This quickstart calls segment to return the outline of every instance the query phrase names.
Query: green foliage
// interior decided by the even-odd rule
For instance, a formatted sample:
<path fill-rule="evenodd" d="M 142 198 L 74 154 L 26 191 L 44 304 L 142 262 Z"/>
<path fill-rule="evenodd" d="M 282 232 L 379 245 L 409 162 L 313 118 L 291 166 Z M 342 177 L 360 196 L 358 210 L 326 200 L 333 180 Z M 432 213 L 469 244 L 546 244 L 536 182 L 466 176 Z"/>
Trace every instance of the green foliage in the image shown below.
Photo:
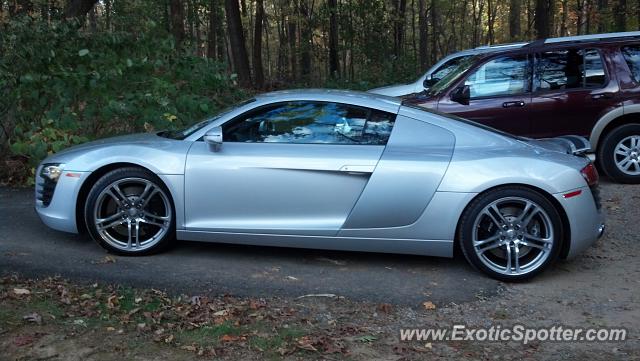
<path fill-rule="evenodd" d="M 147 31 L 140 33 L 111 32 L 85 33 L 73 22 L 54 22 L 50 24 L 23 16 L 8 22 L 0 33 L 0 104 L 0 117 L 9 134 L 10 152 L 25 159 L 30 169 L 48 154 L 96 138 L 145 130 L 181 127 L 194 122 L 245 96 L 234 84 L 223 64 L 177 51 L 172 38 L 160 27 L 151 21 L 146 24 Z"/>

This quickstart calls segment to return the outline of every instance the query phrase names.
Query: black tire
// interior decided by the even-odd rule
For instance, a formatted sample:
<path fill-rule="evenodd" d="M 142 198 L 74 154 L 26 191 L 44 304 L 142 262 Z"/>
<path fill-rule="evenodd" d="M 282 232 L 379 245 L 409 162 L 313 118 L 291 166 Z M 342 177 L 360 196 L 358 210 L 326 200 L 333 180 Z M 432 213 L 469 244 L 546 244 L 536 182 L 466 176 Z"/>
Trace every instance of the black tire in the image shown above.
<path fill-rule="evenodd" d="M 636 136 L 640 137 L 640 124 L 625 124 L 614 129 L 607 133 L 600 144 L 597 153 L 597 161 L 600 167 L 609 178 L 616 182 L 623 183 L 636 184 L 640 183 L 640 172 L 637 174 L 628 174 L 618 167 L 616 163 L 616 158 L 621 159 L 622 155 L 615 155 L 616 148 L 620 142 L 629 137 Z M 630 169 L 634 170 L 636 166 L 632 165 Z"/>
<path fill-rule="evenodd" d="M 140 256 L 156 253 L 166 249 L 175 240 L 175 207 L 169 191 L 162 181 L 154 174 L 142 168 L 130 167 L 125 167 L 108 172 L 95 183 L 89 192 L 84 210 L 85 222 L 89 233 L 94 240 L 109 252 L 121 255 L 132 256 Z M 112 224 L 122 221 L 123 223 L 101 229 L 96 225 L 97 212 L 114 213 L 104 218 L 116 217 L 104 224 Z M 142 197 L 136 198 L 136 192 L 141 193 L 137 195 L 141 197 L 147 184 L 154 185 L 150 189 L 151 196 L 145 203 Z M 116 193 L 114 183 L 126 198 L 108 196 Z M 151 236 L 147 243 L 140 242 L 140 233 Z M 134 233 L 132 227 L 140 232 Z M 135 244 L 131 238 L 138 239 Z M 136 224 L 129 226 L 129 221 Z M 158 191 L 153 193 L 156 186 Z M 138 237 L 131 237 L 135 233 Z M 159 224 L 150 224 L 154 222 Z"/>
<path fill-rule="evenodd" d="M 543 271 L 558 258 L 561 249 L 563 237 L 563 231 L 561 218 L 556 208 L 545 196 L 534 190 L 520 186 L 507 186 L 488 191 L 475 198 L 467 207 L 463 213 L 458 229 L 458 241 L 463 254 L 469 263 L 475 268 L 495 279 L 509 282 L 529 280 Z M 523 252 L 522 259 L 530 258 L 532 263 L 529 269 L 525 268 L 520 274 L 507 274 L 506 270 L 509 264 L 505 259 L 504 273 L 498 272 L 487 265 L 489 255 L 496 260 L 500 260 L 498 253 L 507 254 L 507 246 L 486 247 L 492 251 L 484 251 L 482 260 L 473 242 L 475 232 L 489 232 L 492 223 L 494 230 L 491 236 L 487 236 L 487 239 L 498 237 L 497 241 L 487 242 L 489 246 L 505 242 L 501 234 L 509 232 L 490 220 L 493 219 L 485 213 L 485 209 L 496 202 L 504 202 L 503 204 L 511 207 L 509 212 L 515 212 L 522 201 L 526 206 L 526 201 L 530 202 L 544 211 L 546 217 L 540 212 L 533 216 L 530 222 L 537 222 L 540 229 L 550 232 L 553 241 L 549 244 L 543 244 L 544 250 L 523 245 L 525 241 L 534 244 L 533 238 L 529 241 L 527 237 L 534 237 L 531 230 L 527 230 L 528 225 L 523 222 L 518 221 L 516 217 L 524 213 L 507 215 L 500 210 L 501 217 L 505 220 L 516 218 L 512 223 L 508 220 L 510 232 L 505 241 L 514 238 L 513 242 L 520 242 L 508 250 L 518 255 L 513 250 L 517 247 L 519 252 Z M 544 257 L 536 258 L 536 252 L 541 253 L 546 252 Z"/>

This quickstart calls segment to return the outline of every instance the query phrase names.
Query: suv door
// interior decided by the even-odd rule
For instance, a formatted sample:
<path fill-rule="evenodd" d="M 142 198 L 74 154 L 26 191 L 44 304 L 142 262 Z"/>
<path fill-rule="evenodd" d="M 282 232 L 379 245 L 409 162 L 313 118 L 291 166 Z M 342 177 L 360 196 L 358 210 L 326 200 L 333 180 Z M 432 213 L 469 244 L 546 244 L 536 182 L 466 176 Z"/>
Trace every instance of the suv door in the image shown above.
<path fill-rule="evenodd" d="M 222 125 L 224 142 L 218 151 L 211 151 L 205 142 L 198 141 L 190 148 L 187 158 L 185 174 L 185 221 L 187 230 L 192 231 L 279 234 L 300 234 L 322 236 L 334 236 L 347 218 L 363 191 L 382 154 L 394 124 L 396 115 L 363 107 L 327 102 L 293 101 L 267 105 L 247 112 Z"/>
<path fill-rule="evenodd" d="M 468 76 L 455 87 L 439 99 L 437 110 L 453 114 L 517 135 L 528 135 L 530 131 L 529 117 L 527 110 L 531 100 L 530 88 L 531 78 L 531 65 L 527 55 L 502 55 L 494 57 L 472 70 Z M 467 105 L 450 99 L 453 93 L 461 91 L 463 86 L 468 86 L 470 98 Z"/>
<path fill-rule="evenodd" d="M 598 49 L 592 48 L 583 49 L 574 47 L 540 52 L 535 55 L 534 87 L 531 108 L 532 137 L 537 138 L 573 134 L 589 137 L 595 122 L 604 114 L 620 103 L 618 96 L 619 88 L 617 82 L 611 78 L 606 70 L 604 59 Z"/>

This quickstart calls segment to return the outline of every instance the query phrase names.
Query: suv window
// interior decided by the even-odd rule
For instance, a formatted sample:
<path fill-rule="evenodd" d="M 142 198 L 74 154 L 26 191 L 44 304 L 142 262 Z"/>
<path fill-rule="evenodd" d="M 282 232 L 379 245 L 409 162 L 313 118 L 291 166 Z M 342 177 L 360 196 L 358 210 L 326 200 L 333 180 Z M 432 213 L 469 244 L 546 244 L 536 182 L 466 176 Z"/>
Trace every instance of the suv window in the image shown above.
<path fill-rule="evenodd" d="M 605 83 L 606 79 L 603 62 L 598 51 L 594 49 L 565 49 L 540 53 L 537 58 L 536 69 L 536 89 L 547 90 L 603 87 Z"/>
<path fill-rule="evenodd" d="M 628 46 L 622 47 L 622 52 L 626 62 L 627 63 L 633 77 L 636 82 L 640 81 L 640 45 L 632 45 Z"/>
<path fill-rule="evenodd" d="M 453 58 L 447 61 L 431 74 L 430 79 L 441 79 L 453 71 L 457 67 L 465 60 L 471 57 L 471 55 L 464 55 L 466 56 L 461 56 Z"/>
<path fill-rule="evenodd" d="M 471 98 L 494 96 L 522 94 L 527 91 L 529 79 L 528 73 L 528 62 L 526 56 L 503 56 L 491 60 L 481 66 L 465 80 L 465 85 L 469 85 Z"/>
<path fill-rule="evenodd" d="M 323 102 L 296 101 L 277 104 L 261 108 L 233 120 L 223 126 L 224 141 L 233 142 L 274 143 L 288 143 L 311 144 L 317 143 L 332 144 L 356 144 L 383 145 L 387 143 L 395 120 L 396 115 L 371 109 L 337 103 Z"/>

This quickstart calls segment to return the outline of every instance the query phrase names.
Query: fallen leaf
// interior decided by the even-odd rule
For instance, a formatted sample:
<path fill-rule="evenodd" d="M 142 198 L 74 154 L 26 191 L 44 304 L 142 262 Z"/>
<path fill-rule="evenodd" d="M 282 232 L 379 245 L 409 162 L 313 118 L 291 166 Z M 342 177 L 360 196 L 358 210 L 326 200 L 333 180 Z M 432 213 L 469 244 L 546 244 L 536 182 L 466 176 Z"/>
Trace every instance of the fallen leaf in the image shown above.
<path fill-rule="evenodd" d="M 220 341 L 225 342 L 231 342 L 239 340 L 240 338 L 241 337 L 237 336 L 225 334 L 220 339 Z"/>
<path fill-rule="evenodd" d="M 225 316 L 229 313 L 228 312 L 225 308 L 225 310 L 218 311 L 213 314 L 215 316 Z"/>
<path fill-rule="evenodd" d="M 181 349 L 193 352 L 195 352 L 197 349 L 198 348 L 192 345 L 185 345 L 180 347 Z"/>
<path fill-rule="evenodd" d="M 378 305 L 378 310 L 385 313 L 390 313 L 392 309 L 392 308 L 391 304 L 385 303 Z"/>
<path fill-rule="evenodd" d="M 14 294 L 19 295 L 30 295 L 31 293 L 31 291 L 27 289 L 21 288 L 14 288 L 13 290 Z"/>
<path fill-rule="evenodd" d="M 424 308 L 427 310 L 434 310 L 436 309 L 436 305 L 432 302 L 431 301 L 427 301 L 423 303 Z"/>
<path fill-rule="evenodd" d="M 295 281 L 299 280 L 298 278 L 291 276 L 286 276 L 286 279 Z"/>

